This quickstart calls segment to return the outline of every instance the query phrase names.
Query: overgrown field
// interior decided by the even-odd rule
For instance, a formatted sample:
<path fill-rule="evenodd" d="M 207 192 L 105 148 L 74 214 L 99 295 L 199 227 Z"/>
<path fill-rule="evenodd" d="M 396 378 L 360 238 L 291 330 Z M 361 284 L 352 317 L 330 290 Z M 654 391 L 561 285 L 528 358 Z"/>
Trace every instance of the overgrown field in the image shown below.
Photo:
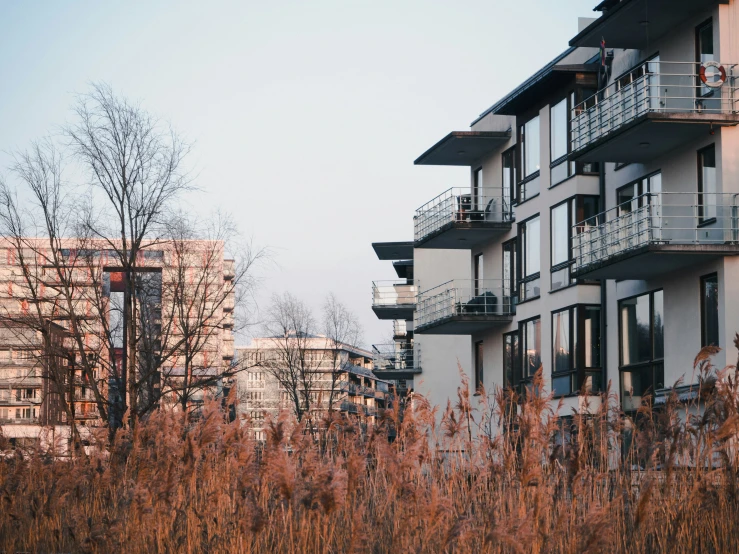
<path fill-rule="evenodd" d="M 103 430 L 98 450 L 64 461 L 36 452 L 16 452 L 0 460 L 0 552 L 128 552 L 332 552 L 625 552 L 736 552 L 739 544 L 738 460 L 734 438 L 739 430 L 738 393 L 732 370 L 721 371 L 717 380 L 706 351 L 696 360 L 703 411 L 686 417 L 686 405 L 673 396 L 661 410 L 644 408 L 637 417 L 624 418 L 600 401 L 592 416 L 558 420 L 541 385 L 514 409 L 515 397 L 496 390 L 485 406 L 473 409 L 467 382 L 462 382 L 456 403 L 443 410 L 442 425 L 435 427 L 435 413 L 419 397 L 400 421 L 397 409 L 370 430 L 337 416 L 324 422 L 327 431 L 312 433 L 286 415 L 270 423 L 265 446 L 253 441 L 239 422 L 227 423 L 215 402 L 205 407 L 202 419 L 187 425 L 179 412 L 158 412 L 131 430 L 120 431 L 111 447 Z M 397 438 L 387 440 L 391 427 Z"/>

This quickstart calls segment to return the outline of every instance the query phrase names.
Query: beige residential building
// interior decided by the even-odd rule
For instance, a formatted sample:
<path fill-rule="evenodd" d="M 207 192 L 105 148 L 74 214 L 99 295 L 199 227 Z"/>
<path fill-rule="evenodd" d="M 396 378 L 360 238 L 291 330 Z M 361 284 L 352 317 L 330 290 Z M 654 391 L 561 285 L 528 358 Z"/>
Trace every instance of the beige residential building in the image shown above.
<path fill-rule="evenodd" d="M 237 365 L 247 368 L 239 372 L 237 381 L 239 405 L 238 413 L 249 420 L 256 437 L 262 441 L 265 437 L 265 419 L 267 415 L 276 419 L 282 411 L 294 412 L 295 403 L 292 395 L 297 393 L 300 399 L 309 398 L 310 410 L 312 414 L 324 412 L 330 408 L 373 423 L 381 410 L 391 406 L 392 396 L 388 382 L 377 377 L 372 371 L 373 353 L 357 347 L 341 343 L 337 344 L 321 334 L 307 337 L 269 337 L 253 338 L 250 346 L 236 348 Z"/>
<path fill-rule="evenodd" d="M 123 353 L 123 298 L 126 293 L 117 242 L 66 240 L 52 253 L 45 239 L 24 239 L 21 245 L 4 238 L 0 248 L 0 430 L 15 442 L 32 444 L 47 436 L 66 436 L 68 417 L 59 399 L 60 387 L 79 427 L 102 425 L 93 388 L 98 388 L 112 418 L 120 387 L 119 376 Z M 136 261 L 135 282 L 136 327 L 141 345 L 135 350 L 137 369 L 146 379 L 140 395 L 158 406 L 182 404 L 183 391 L 187 390 L 187 406 L 196 407 L 206 393 L 219 394 L 229 387 L 228 378 L 222 378 L 233 362 L 234 261 L 224 258 L 224 243 L 216 241 L 179 241 L 145 245 Z M 44 343 L 42 330 L 48 330 L 52 344 Z M 82 369 L 84 365 L 91 369 L 95 387 L 91 387 L 90 374 Z M 78 333 L 71 335 L 73 317 Z"/>

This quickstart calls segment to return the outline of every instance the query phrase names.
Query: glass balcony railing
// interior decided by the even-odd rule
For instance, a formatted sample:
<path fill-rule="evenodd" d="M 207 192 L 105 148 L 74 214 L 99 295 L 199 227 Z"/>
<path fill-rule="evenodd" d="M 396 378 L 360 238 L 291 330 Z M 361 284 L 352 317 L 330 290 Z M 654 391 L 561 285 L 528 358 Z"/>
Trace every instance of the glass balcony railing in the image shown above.
<path fill-rule="evenodd" d="M 663 192 L 645 194 L 609 210 L 587 221 L 581 222 L 574 226 L 572 236 L 573 271 L 580 272 L 630 252 L 649 245 L 736 245 L 739 241 L 739 193 L 696 193 Z"/>
<path fill-rule="evenodd" d="M 416 242 L 421 241 L 455 223 L 510 223 L 513 219 L 511 200 L 502 187 L 482 187 L 480 188 L 451 188 L 436 197 L 417 209 L 414 219 L 414 238 Z"/>
<path fill-rule="evenodd" d="M 416 329 L 420 329 L 452 318 L 471 316 L 481 319 L 489 318 L 493 319 L 510 316 L 515 313 L 515 302 L 514 298 L 504 293 L 504 283 L 503 279 L 487 280 L 476 280 L 454 280 L 422 292 L 419 297 L 416 312 Z"/>
<path fill-rule="evenodd" d="M 416 286 L 406 280 L 377 281 L 373 282 L 373 307 L 385 307 L 406 306 L 411 307 L 416 304 L 417 291 Z"/>
<path fill-rule="evenodd" d="M 571 123 L 571 150 L 574 154 L 647 113 L 676 114 L 737 114 L 736 86 L 734 82 L 735 64 L 707 63 L 703 65 L 692 62 L 649 61 L 573 108 Z"/>
<path fill-rule="evenodd" d="M 401 345 L 397 343 L 391 343 L 389 344 L 383 344 L 373 345 L 373 370 L 384 372 L 392 371 L 405 372 L 416 372 L 420 371 L 420 352 L 414 352 L 414 348 L 405 348 Z"/>

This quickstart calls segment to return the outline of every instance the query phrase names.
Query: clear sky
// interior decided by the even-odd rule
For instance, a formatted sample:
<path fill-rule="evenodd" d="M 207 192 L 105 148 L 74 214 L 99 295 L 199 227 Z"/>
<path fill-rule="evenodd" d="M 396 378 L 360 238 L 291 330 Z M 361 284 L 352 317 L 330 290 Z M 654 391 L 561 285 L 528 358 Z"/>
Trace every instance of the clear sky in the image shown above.
<path fill-rule="evenodd" d="M 10 152 L 46 135 L 68 120 L 75 93 L 87 91 L 90 81 L 104 81 L 171 123 L 196 145 L 190 161 L 199 173 L 198 184 L 203 192 L 189 200 L 196 210 L 224 209 L 236 215 L 243 233 L 273 251 L 274 265 L 265 269 L 258 299 L 263 308 L 273 292 L 290 291 L 318 310 L 325 295 L 333 290 L 362 320 L 367 345 L 388 338 L 391 323 L 378 321 L 371 310 L 371 281 L 396 277 L 390 263 L 377 260 L 371 247 L 373 241 L 411 240 L 413 210 L 449 187 L 468 184 L 467 168 L 415 167 L 412 160 L 451 130 L 466 130 L 474 118 L 563 50 L 577 31 L 577 16 L 594 17 L 595 0 L 429 0 L 217 1 L 0 1 L 0 173 L 5 173 Z"/>

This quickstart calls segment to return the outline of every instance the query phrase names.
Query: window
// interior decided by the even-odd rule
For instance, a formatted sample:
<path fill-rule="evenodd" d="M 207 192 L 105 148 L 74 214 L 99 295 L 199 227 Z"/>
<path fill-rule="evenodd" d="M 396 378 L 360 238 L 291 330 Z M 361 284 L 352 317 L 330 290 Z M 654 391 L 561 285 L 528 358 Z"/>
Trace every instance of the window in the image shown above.
<path fill-rule="evenodd" d="M 522 180 L 519 184 L 518 199 L 519 204 L 539 194 L 539 184 L 540 154 L 539 116 L 536 116 L 521 126 L 519 130 L 520 136 L 520 150 L 522 174 Z"/>
<path fill-rule="evenodd" d="M 550 144 L 551 174 L 550 186 L 554 186 L 574 174 L 574 164 L 565 160 L 569 150 L 569 124 L 568 120 L 569 108 L 569 102 L 567 96 L 558 103 L 550 107 Z"/>
<path fill-rule="evenodd" d="M 519 235 L 521 238 L 521 274 L 520 279 L 519 294 L 521 301 L 532 299 L 540 296 L 540 219 L 538 215 L 530 219 L 519 225 Z"/>
<path fill-rule="evenodd" d="M 480 393 L 483 385 L 483 341 L 479 341 L 475 343 L 475 352 L 474 350 L 475 358 L 474 362 L 475 372 L 475 388 L 476 392 Z"/>
<path fill-rule="evenodd" d="M 710 19 L 696 28 L 696 63 L 702 64 L 708 61 L 714 61 L 713 34 L 713 21 Z M 699 96 L 712 96 L 713 89 L 705 85 L 698 78 L 697 83 L 700 87 L 699 92 Z"/>
<path fill-rule="evenodd" d="M 701 334 L 702 346 L 720 346 L 719 333 L 719 315 L 718 311 L 719 301 L 718 278 L 716 273 L 701 278 Z"/>
<path fill-rule="evenodd" d="M 715 149 L 715 145 L 712 145 L 699 151 L 698 156 L 699 171 L 698 180 L 698 207 L 699 223 L 706 223 L 716 218 L 717 214 L 716 202 L 717 184 Z"/>
<path fill-rule="evenodd" d="M 473 210 L 480 210 L 484 208 L 484 201 L 483 178 L 483 172 L 482 168 L 479 168 L 474 171 L 473 176 Z"/>
<path fill-rule="evenodd" d="M 520 364 L 520 356 L 518 342 L 519 335 L 518 332 L 503 334 L 504 346 L 503 373 L 503 384 L 504 388 L 515 387 L 521 379 Z"/>
<path fill-rule="evenodd" d="M 478 297 L 481 293 L 481 290 L 484 288 L 483 283 L 484 276 L 483 273 L 483 254 L 481 253 L 474 256 L 474 295 Z"/>
<path fill-rule="evenodd" d="M 520 324 L 519 331 L 521 343 L 521 349 L 522 361 L 521 365 L 522 371 L 522 380 L 527 381 L 531 379 L 541 366 L 541 319 L 537 317 Z"/>
<path fill-rule="evenodd" d="M 573 227 L 578 224 L 577 232 L 579 233 L 591 226 L 596 224 L 598 205 L 598 196 L 576 196 L 556 206 L 551 209 L 550 224 L 551 272 L 551 291 L 555 291 L 573 284 L 575 280 L 570 276 L 570 267 L 573 261 L 571 254 L 571 242 Z"/>
<path fill-rule="evenodd" d="M 622 406 L 625 411 L 638 410 L 643 394 L 653 394 L 655 390 L 664 388 L 664 312 L 663 291 L 659 290 L 628 299 L 620 300 L 619 305 L 620 333 L 620 365 Z"/>
<path fill-rule="evenodd" d="M 579 87 L 574 91 L 570 93 L 570 100 L 571 118 L 575 117 L 584 111 L 594 106 L 597 98 L 598 87 Z M 599 162 L 577 162 L 575 166 L 577 174 L 586 175 L 598 174 L 600 167 Z"/>
<path fill-rule="evenodd" d="M 616 191 L 617 197 L 617 202 L 618 216 L 621 216 L 638 210 L 638 209 L 659 201 L 659 194 L 662 190 L 661 183 L 661 172 L 656 172 L 620 188 Z"/>
<path fill-rule="evenodd" d="M 513 239 L 503 244 L 503 295 L 505 299 L 511 299 L 508 305 L 515 306 L 517 299 L 517 266 L 516 262 L 517 246 L 517 239 Z"/>
<path fill-rule="evenodd" d="M 552 389 L 555 395 L 567 395 L 576 393 L 584 388 L 588 394 L 601 389 L 600 350 L 601 346 L 600 317 L 600 306 L 577 305 L 552 313 L 552 340 L 553 350 Z"/>
<path fill-rule="evenodd" d="M 506 214 L 511 211 L 513 201 L 515 197 L 516 174 L 515 161 L 515 147 L 513 147 L 502 153 L 502 183 Z"/>

